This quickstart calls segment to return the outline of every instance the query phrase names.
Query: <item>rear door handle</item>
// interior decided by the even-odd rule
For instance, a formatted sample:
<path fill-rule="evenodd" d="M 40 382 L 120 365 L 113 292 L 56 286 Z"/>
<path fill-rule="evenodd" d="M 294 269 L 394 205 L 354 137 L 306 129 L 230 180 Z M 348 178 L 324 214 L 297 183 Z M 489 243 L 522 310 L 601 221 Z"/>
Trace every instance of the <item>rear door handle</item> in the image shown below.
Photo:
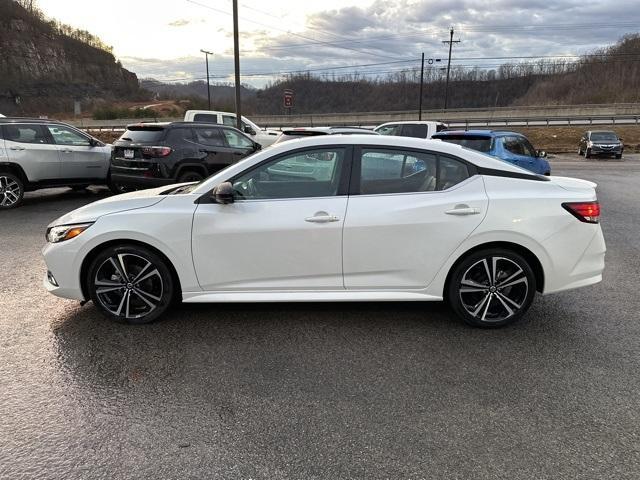
<path fill-rule="evenodd" d="M 329 213 L 323 212 L 317 212 L 314 216 L 305 218 L 305 222 L 318 223 L 327 223 L 339 221 L 340 219 L 339 217 L 332 215 L 327 214 Z"/>
<path fill-rule="evenodd" d="M 462 206 L 458 206 L 455 208 L 444 212 L 449 215 L 461 216 L 478 214 L 480 213 L 480 209 L 474 207 Z"/>
<path fill-rule="evenodd" d="M 73 150 L 69 149 L 61 149 L 63 150 L 59 150 L 63 153 L 73 153 Z"/>
<path fill-rule="evenodd" d="M 25 147 L 19 146 L 11 146 L 10 149 L 16 151 L 24 151 L 25 149 Z"/>

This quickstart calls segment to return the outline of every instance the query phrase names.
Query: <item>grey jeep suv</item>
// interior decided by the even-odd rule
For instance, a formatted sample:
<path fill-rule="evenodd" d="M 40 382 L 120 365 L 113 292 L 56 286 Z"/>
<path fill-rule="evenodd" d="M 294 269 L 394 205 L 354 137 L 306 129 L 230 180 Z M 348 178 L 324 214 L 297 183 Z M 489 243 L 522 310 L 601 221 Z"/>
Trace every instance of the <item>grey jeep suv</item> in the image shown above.
<path fill-rule="evenodd" d="M 22 203 L 24 192 L 45 188 L 67 186 L 78 189 L 94 184 L 108 185 L 115 191 L 110 182 L 109 170 L 111 147 L 70 125 L 61 122 L 41 119 L 15 118 L 0 118 L 0 210 L 17 207 Z"/>

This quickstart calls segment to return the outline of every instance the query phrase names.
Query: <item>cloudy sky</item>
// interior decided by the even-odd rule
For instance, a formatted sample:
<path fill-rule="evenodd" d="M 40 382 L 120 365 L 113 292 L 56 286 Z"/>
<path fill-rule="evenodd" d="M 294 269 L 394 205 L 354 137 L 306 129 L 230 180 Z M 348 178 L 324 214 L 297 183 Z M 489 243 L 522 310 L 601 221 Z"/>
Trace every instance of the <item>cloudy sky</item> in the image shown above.
<path fill-rule="evenodd" d="M 240 0 L 241 64 L 243 82 L 259 86 L 275 78 L 282 72 L 311 70 L 319 74 L 361 72 L 366 75 L 380 75 L 416 66 L 422 51 L 429 58 L 447 58 L 447 46 L 441 42 L 449 37 L 449 27 L 455 27 L 455 37 L 462 42 L 454 46 L 453 65 L 491 67 L 510 61 L 537 56 L 570 56 L 589 52 L 596 48 L 613 43 L 624 34 L 638 32 L 640 23 L 640 5 L 630 8 L 637 0 L 360 0 Z M 89 30 L 114 47 L 114 53 L 124 65 L 142 78 L 150 77 L 169 82 L 185 81 L 204 78 L 204 56 L 198 52 L 203 49 L 215 52 L 209 63 L 213 82 L 230 81 L 233 68 L 231 0 L 110 0 L 108 10 L 103 0 L 38 0 L 38 4 L 47 15 L 74 26 Z"/>

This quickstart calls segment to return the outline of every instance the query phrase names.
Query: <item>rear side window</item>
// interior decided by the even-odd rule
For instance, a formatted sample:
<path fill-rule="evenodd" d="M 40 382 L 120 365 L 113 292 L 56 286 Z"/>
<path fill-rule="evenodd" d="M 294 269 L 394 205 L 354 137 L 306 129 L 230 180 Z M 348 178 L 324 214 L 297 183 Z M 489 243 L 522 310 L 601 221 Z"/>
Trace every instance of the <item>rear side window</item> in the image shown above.
<path fill-rule="evenodd" d="M 203 145 L 212 146 L 225 146 L 221 133 L 219 128 L 196 128 L 195 131 L 196 138 L 196 142 Z"/>
<path fill-rule="evenodd" d="M 402 129 L 402 136 L 408 137 L 421 138 L 426 138 L 428 131 L 428 126 L 424 124 L 405 124 Z"/>
<path fill-rule="evenodd" d="M 376 149 L 363 149 L 361 155 L 360 194 L 380 194 L 425 192 L 448 189 L 469 177 L 468 167 L 463 162 L 447 157 L 439 157 L 434 154 L 423 152 Z"/>
<path fill-rule="evenodd" d="M 21 125 L 5 124 L 3 127 L 3 135 L 5 140 L 19 143 L 36 144 L 44 144 L 49 143 L 47 135 L 43 126 L 39 125 Z"/>
<path fill-rule="evenodd" d="M 193 141 L 193 136 L 191 128 L 173 128 L 168 131 L 166 142 L 172 144 L 177 144 L 182 143 L 186 141 Z"/>
<path fill-rule="evenodd" d="M 195 114 L 194 117 L 194 121 L 198 122 L 213 123 L 217 124 L 218 122 L 218 115 L 216 114 Z"/>
<path fill-rule="evenodd" d="M 132 143 L 152 143 L 157 142 L 164 137 L 165 129 L 161 127 L 129 127 L 121 137 L 119 140 L 128 141 Z"/>
<path fill-rule="evenodd" d="M 442 135 L 442 136 L 435 137 L 445 142 L 456 144 L 474 150 L 485 153 L 490 151 L 492 147 L 492 137 L 467 135 Z"/>

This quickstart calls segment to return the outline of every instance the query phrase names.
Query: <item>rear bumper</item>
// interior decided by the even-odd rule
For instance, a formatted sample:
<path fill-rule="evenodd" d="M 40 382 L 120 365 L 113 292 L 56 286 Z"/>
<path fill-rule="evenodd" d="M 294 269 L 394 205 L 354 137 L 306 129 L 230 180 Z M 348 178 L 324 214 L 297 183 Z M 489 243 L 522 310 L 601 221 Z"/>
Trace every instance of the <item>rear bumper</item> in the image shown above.
<path fill-rule="evenodd" d="M 111 171 L 111 181 L 114 183 L 125 186 L 149 188 L 170 185 L 176 183 L 176 180 L 172 178 L 165 178 L 147 177 L 139 175 L 125 174 Z"/>

